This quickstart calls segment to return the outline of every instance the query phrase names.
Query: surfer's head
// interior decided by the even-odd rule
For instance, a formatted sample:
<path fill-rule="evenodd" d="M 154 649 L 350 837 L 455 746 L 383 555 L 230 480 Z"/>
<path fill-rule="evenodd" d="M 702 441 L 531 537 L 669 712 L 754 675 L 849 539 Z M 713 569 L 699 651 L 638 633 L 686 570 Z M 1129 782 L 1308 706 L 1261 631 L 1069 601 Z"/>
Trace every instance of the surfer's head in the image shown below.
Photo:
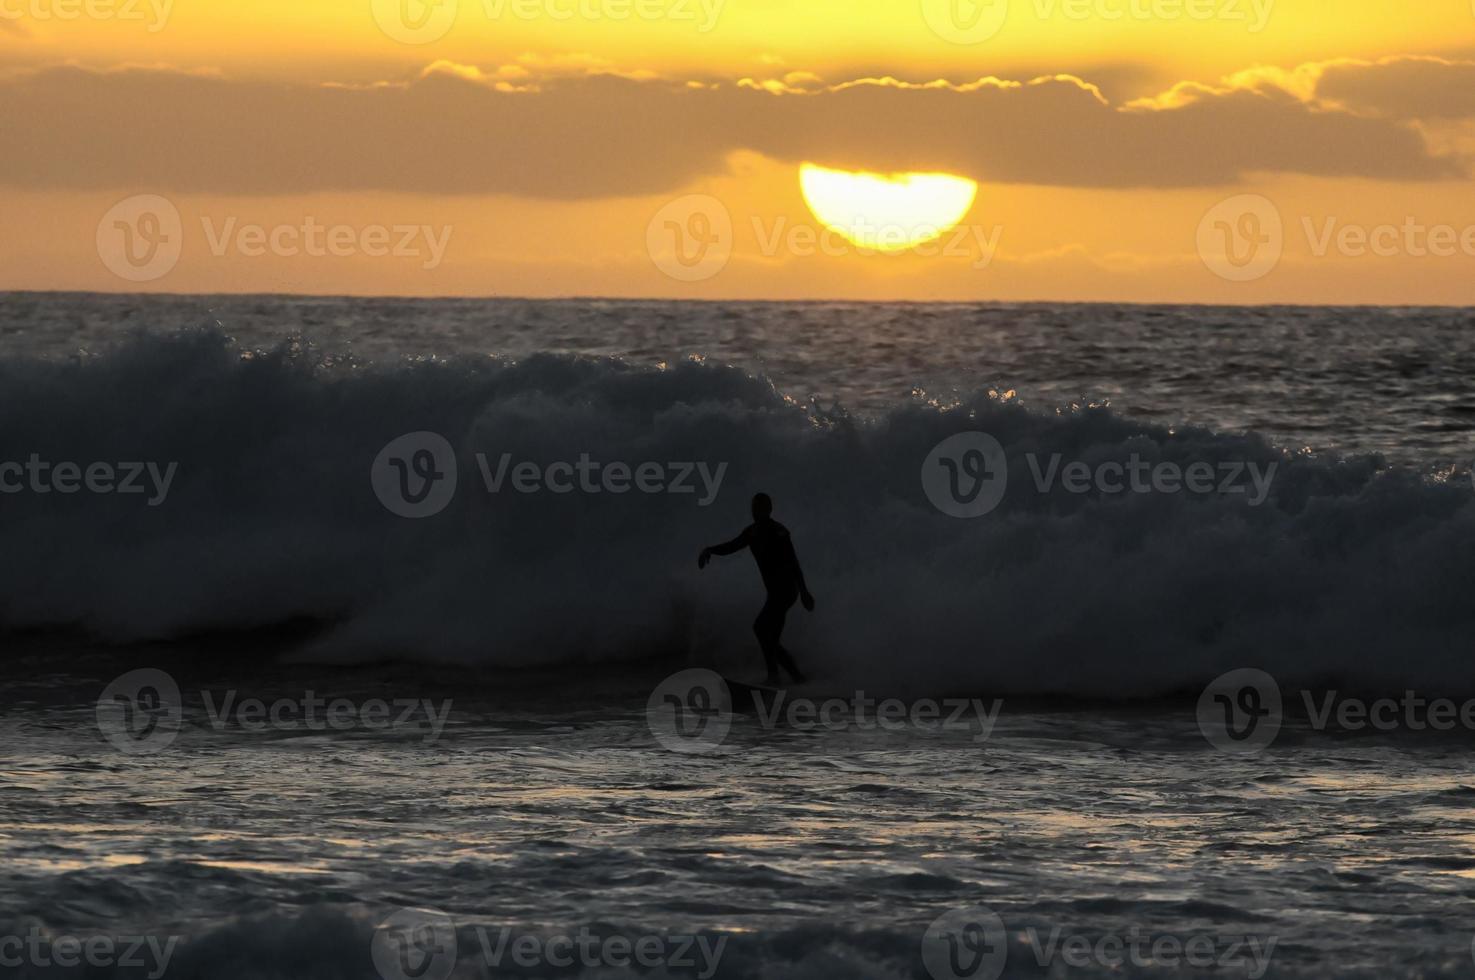
<path fill-rule="evenodd" d="M 772 514 L 772 499 L 765 493 L 760 492 L 754 495 L 751 502 L 751 511 L 754 521 L 767 519 Z"/>

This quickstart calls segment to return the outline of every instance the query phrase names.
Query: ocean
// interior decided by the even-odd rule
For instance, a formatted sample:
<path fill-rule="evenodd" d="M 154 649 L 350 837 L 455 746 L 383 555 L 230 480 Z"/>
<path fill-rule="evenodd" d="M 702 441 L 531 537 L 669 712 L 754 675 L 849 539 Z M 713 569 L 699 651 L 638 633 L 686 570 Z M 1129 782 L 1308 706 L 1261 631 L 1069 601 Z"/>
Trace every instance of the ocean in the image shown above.
<path fill-rule="evenodd" d="M 171 297 L 17 293 L 0 301 L 0 609 L 0 977 L 412 980 L 502 977 L 850 978 L 1475 976 L 1475 770 L 1475 486 L 1475 311 L 1455 309 L 351 299 L 256 296 Z M 751 626 L 764 592 L 748 555 L 696 560 L 743 529 L 760 490 L 791 534 L 816 609 L 790 609 L 783 639 L 811 680 L 774 694 L 743 687 L 764 671 Z"/>

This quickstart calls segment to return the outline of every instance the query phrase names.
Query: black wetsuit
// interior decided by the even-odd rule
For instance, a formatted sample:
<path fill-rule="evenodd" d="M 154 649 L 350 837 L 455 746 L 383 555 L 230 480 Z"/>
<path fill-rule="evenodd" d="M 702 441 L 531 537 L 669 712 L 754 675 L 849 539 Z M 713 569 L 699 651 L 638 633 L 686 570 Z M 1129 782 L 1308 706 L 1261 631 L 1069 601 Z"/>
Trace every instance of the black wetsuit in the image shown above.
<path fill-rule="evenodd" d="M 729 555 L 746 547 L 752 552 L 767 592 L 767 598 L 753 625 L 770 677 L 778 677 L 778 670 L 781 666 L 796 680 L 804 680 L 790 654 L 781 646 L 780 639 L 787 613 L 799 596 L 799 567 L 788 529 L 770 518 L 751 523 L 736 539 L 710 549 L 717 555 Z"/>

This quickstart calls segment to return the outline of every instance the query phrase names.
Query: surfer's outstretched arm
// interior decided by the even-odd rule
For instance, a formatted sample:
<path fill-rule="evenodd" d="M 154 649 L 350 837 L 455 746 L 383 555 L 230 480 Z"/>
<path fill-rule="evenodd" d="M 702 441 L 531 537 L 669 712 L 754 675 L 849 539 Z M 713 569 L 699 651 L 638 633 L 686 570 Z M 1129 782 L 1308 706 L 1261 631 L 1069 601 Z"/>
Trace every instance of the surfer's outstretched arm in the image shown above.
<path fill-rule="evenodd" d="M 699 557 L 698 562 L 699 568 L 705 568 L 712 555 L 725 556 L 735 553 L 749 546 L 748 532 L 746 529 L 735 538 L 724 543 L 704 548 Z"/>

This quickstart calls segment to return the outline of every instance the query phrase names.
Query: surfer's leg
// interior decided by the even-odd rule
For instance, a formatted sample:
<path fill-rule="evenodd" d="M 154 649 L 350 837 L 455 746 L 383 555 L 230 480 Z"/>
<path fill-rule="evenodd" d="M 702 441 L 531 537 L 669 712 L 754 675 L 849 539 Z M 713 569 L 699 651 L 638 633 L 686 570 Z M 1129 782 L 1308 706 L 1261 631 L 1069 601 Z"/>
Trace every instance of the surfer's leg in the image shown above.
<path fill-rule="evenodd" d="M 807 679 L 798 668 L 789 652 L 780 645 L 777 649 L 776 657 L 779 663 L 796 683 L 802 683 Z"/>
<path fill-rule="evenodd" d="M 766 682 L 773 685 L 780 681 L 778 656 L 782 649 L 779 644 L 779 637 L 781 633 L 786 609 L 770 596 L 765 603 L 753 624 L 753 629 L 765 659 L 767 673 Z"/>
<path fill-rule="evenodd" d="M 802 683 L 806 678 L 798 669 L 791 655 L 781 644 L 780 637 L 785 624 L 787 611 L 796 601 L 796 595 L 782 596 L 770 595 L 760 616 L 760 620 L 768 615 L 768 625 L 771 630 L 771 638 L 765 645 L 765 656 L 768 662 L 770 675 L 775 677 L 780 666 L 794 681 Z M 760 642 L 764 643 L 764 639 L 760 634 Z"/>

